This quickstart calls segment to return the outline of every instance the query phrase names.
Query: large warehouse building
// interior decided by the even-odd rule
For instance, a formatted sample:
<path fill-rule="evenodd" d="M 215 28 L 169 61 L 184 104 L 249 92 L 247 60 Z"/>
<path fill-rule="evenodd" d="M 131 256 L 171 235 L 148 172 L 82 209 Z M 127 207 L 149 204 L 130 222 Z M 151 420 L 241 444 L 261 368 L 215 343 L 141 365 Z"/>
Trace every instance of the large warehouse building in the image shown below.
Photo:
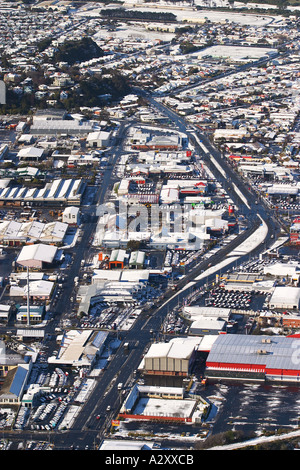
<path fill-rule="evenodd" d="M 16 261 L 18 265 L 35 269 L 41 269 L 48 268 L 54 265 L 55 261 L 58 260 L 61 255 L 61 251 L 57 247 L 50 245 L 41 244 L 28 245 L 23 247 Z"/>
<path fill-rule="evenodd" d="M 190 337 L 188 338 L 176 338 L 167 343 L 153 343 L 144 357 L 143 365 L 144 369 L 144 374 L 149 375 L 161 375 L 187 377 L 190 373 L 194 362 L 196 353 L 202 343 L 202 337 Z"/>
<path fill-rule="evenodd" d="M 75 179 L 67 178 L 59 178 L 45 184 L 42 188 L 38 187 L 16 186 L 13 182 L 6 182 L 0 186 L 0 206 L 12 205 L 15 206 L 21 206 L 27 203 L 36 206 L 46 206 L 44 205 L 59 206 L 65 205 L 80 206 L 84 191 L 86 187 L 86 184 L 82 178 Z"/>
<path fill-rule="evenodd" d="M 273 293 L 269 302 L 269 307 L 272 309 L 299 309 L 300 301 L 300 287 L 284 286 L 279 286 L 274 289 Z"/>
<path fill-rule="evenodd" d="M 205 374 L 207 378 L 226 379 L 235 379 L 259 381 L 294 382 L 300 382 L 300 359 L 299 354 L 300 346 L 300 342 L 299 338 L 279 336 L 241 335 L 224 334 L 216 337 L 206 360 L 206 369 Z"/>

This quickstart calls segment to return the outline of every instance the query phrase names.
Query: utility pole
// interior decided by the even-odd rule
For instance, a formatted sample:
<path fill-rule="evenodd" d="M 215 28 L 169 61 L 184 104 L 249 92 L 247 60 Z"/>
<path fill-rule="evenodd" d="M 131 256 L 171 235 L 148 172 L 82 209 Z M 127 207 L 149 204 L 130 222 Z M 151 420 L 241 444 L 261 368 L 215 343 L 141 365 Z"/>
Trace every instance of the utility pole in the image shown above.
<path fill-rule="evenodd" d="M 30 326 L 30 302 L 29 285 L 29 268 L 27 265 L 27 326 Z"/>

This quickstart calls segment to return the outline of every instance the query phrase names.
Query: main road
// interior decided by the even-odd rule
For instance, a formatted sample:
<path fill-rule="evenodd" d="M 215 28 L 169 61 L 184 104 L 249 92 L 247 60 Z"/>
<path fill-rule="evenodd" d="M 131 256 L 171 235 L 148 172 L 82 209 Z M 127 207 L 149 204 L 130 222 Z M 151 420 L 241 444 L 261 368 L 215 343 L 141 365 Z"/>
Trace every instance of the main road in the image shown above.
<path fill-rule="evenodd" d="M 126 385 L 130 385 L 134 382 L 135 372 L 141 361 L 145 350 L 153 339 L 153 332 L 158 332 L 166 314 L 183 301 L 187 294 L 184 288 L 188 282 L 194 281 L 196 277 L 208 268 L 219 263 L 253 233 L 257 230 L 263 219 L 268 229 L 264 244 L 253 249 L 252 255 L 257 254 L 272 242 L 280 228 L 279 224 L 266 204 L 262 200 L 257 205 L 257 196 L 248 186 L 246 182 L 241 180 L 215 147 L 211 143 L 207 137 L 196 129 L 187 130 L 187 125 L 183 119 L 151 97 L 147 96 L 149 102 L 172 120 L 179 131 L 188 134 L 192 140 L 198 153 L 225 188 L 233 201 L 242 211 L 247 219 L 249 228 L 236 237 L 233 241 L 210 258 L 199 263 L 178 283 L 176 292 L 170 290 L 166 292 L 164 298 L 157 302 L 155 308 L 151 313 L 144 312 L 140 315 L 129 332 L 122 332 L 122 343 L 101 377 L 97 381 L 95 388 L 70 430 L 58 438 L 54 437 L 56 448 L 68 448 L 79 437 L 82 447 L 87 444 L 90 448 L 101 441 L 110 425 L 112 419 L 116 416 L 120 406 L 122 397 L 116 385 L 120 382 Z M 199 287 L 209 280 L 214 274 L 194 282 L 194 288 Z M 129 353 L 125 353 L 122 345 L 125 341 L 129 343 Z M 242 261 L 250 255 L 248 253 L 238 261 Z M 107 412 L 107 406 L 112 408 Z"/>
<path fill-rule="evenodd" d="M 131 329 L 127 332 L 121 332 L 121 345 L 113 356 L 107 368 L 100 377 L 95 379 L 96 383 L 93 391 L 69 430 L 60 432 L 54 431 L 44 436 L 45 440 L 50 438 L 54 445 L 55 449 L 68 449 L 75 445 L 82 449 L 87 448 L 93 449 L 104 438 L 113 418 L 117 415 L 122 399 L 117 385 L 120 381 L 126 386 L 133 385 L 135 378 L 135 372 L 141 361 L 145 350 L 153 339 L 153 333 L 158 332 L 167 313 L 183 302 L 188 293 L 184 288 L 188 283 L 194 281 L 193 286 L 196 288 L 209 281 L 213 274 L 196 281 L 197 276 L 210 267 L 219 263 L 254 232 L 258 229 L 263 220 L 268 228 L 267 234 L 263 245 L 256 247 L 252 252 L 256 254 L 267 246 L 269 242 L 273 242 L 280 227 L 268 206 L 262 201 L 257 204 L 257 195 L 237 175 L 218 150 L 211 143 L 207 137 L 196 128 L 188 130 L 184 120 L 152 97 L 147 96 L 149 102 L 172 120 L 179 131 L 188 134 L 195 146 L 197 152 L 224 187 L 234 203 L 240 208 L 247 219 L 249 228 L 240 234 L 229 244 L 207 260 L 201 261 L 179 281 L 176 292 L 170 290 L 166 292 L 164 298 L 158 301 L 155 306 L 150 312 L 143 311 Z M 76 250 L 70 275 L 66 283 L 64 295 L 57 307 L 58 311 L 65 312 L 69 311 L 68 305 L 69 299 L 73 292 L 74 278 L 80 270 L 81 260 L 87 257 L 90 249 L 87 242 L 94 233 L 97 223 L 96 211 L 98 205 L 103 203 L 112 178 L 112 174 L 114 166 L 122 152 L 121 145 L 116 147 L 110 158 L 110 167 L 106 170 L 103 181 L 96 198 L 96 204 L 85 209 L 88 220 L 84 227 L 83 237 Z M 118 133 L 121 140 L 129 124 L 122 123 Z M 129 352 L 125 353 L 123 346 L 124 341 L 129 342 Z M 26 431 L 22 431 L 22 438 L 26 439 Z M 43 437 L 43 433 L 39 433 L 39 439 Z M 244 257 L 240 257 L 239 262 L 243 261 Z M 32 439 L 32 432 L 28 433 Z M 109 405 L 111 410 L 106 411 Z M 8 437 L 12 433 L 6 433 Z"/>

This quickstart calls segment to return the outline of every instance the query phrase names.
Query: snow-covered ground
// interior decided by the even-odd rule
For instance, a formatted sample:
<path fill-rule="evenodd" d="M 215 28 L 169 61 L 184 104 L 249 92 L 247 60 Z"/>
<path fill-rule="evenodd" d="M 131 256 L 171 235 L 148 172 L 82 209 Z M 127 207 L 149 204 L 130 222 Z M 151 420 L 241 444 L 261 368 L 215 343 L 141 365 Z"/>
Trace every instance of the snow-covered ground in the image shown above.
<path fill-rule="evenodd" d="M 278 435 L 270 436 L 262 436 L 246 441 L 239 443 L 232 444 L 230 445 L 218 446 L 210 448 L 209 450 L 234 450 L 245 447 L 250 446 L 248 445 L 254 446 L 258 444 L 266 443 L 269 442 L 286 440 L 288 438 L 300 437 L 300 430 L 296 430 L 298 431 L 291 431 L 293 432 Z"/>
<path fill-rule="evenodd" d="M 123 3 L 123 7 L 127 9 L 142 11 L 151 11 L 167 13 L 175 13 L 178 22 L 187 21 L 199 21 L 207 19 L 212 22 L 223 22 L 225 21 L 234 22 L 238 24 L 252 26 L 261 26 L 271 24 L 274 20 L 274 16 L 250 14 L 244 12 L 242 13 L 234 13 L 230 11 L 200 10 L 199 11 L 185 5 L 174 7 L 174 5 L 162 5 L 147 3 L 149 4 L 128 3 Z M 85 7 L 78 10 L 75 14 L 77 16 L 98 16 L 102 8 L 108 8 L 103 4 L 97 4 L 89 8 Z M 143 33 L 139 25 L 137 30 L 135 25 L 126 35 L 127 38 L 129 33 L 134 35 Z M 167 34 L 160 31 L 159 34 Z M 145 29 L 149 35 L 151 33 Z M 111 31 L 109 35 L 113 35 Z M 127 32 L 124 29 L 124 34 Z"/>
<path fill-rule="evenodd" d="M 139 24 L 133 25 L 129 25 L 125 23 L 120 22 L 116 28 L 112 31 L 103 28 L 92 37 L 96 41 L 102 39 L 106 39 L 109 37 L 117 39 L 124 39 L 128 41 L 131 37 L 133 40 L 138 39 L 146 40 L 147 42 L 152 41 L 157 41 L 163 34 L 163 39 L 166 41 L 170 41 L 177 35 L 174 33 L 162 31 L 152 31 L 146 28 L 146 23 L 145 25 Z"/>
<path fill-rule="evenodd" d="M 198 57 L 201 57 L 209 55 L 214 57 L 223 58 L 230 58 L 231 60 L 238 61 L 242 60 L 251 59 L 255 60 L 266 56 L 271 53 L 275 53 L 278 51 L 275 49 L 255 47 L 249 47 L 229 46 L 217 45 L 203 50 L 197 53 Z"/>
<path fill-rule="evenodd" d="M 273 17 L 265 15 L 255 15 L 244 13 L 238 13 L 209 10 L 194 10 L 188 7 L 182 6 L 174 7 L 174 5 L 166 7 L 162 6 L 155 6 L 150 4 L 144 5 L 146 4 L 141 5 L 130 3 L 126 3 L 122 6 L 129 9 L 133 9 L 133 4 L 135 10 L 144 11 L 154 10 L 156 12 L 174 13 L 177 17 L 177 21 L 192 20 L 192 21 L 199 20 L 203 20 L 207 19 L 213 22 L 223 22 L 226 20 L 240 24 L 260 26 L 268 24 L 273 21 Z"/>

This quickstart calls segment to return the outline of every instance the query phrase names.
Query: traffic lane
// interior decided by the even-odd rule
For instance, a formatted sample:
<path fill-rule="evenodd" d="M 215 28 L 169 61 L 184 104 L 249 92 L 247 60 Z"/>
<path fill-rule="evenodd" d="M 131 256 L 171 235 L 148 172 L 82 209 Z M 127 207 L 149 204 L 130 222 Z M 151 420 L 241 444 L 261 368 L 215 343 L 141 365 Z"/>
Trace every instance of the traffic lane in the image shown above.
<path fill-rule="evenodd" d="M 164 317 L 172 308 L 174 308 L 180 304 L 188 294 L 188 289 L 182 290 L 189 282 L 193 283 L 190 289 L 197 288 L 204 285 L 206 283 L 215 278 L 215 272 L 210 274 L 195 282 L 196 277 L 204 272 L 208 267 L 216 265 L 223 260 L 225 256 L 229 254 L 234 248 L 238 247 L 241 242 L 241 238 L 240 240 L 235 240 L 221 250 L 215 255 L 209 259 L 199 264 L 192 272 L 187 275 L 177 284 L 178 292 L 169 291 L 154 311 L 151 317 L 148 319 L 143 328 L 152 329 L 156 331 L 158 330 L 158 324 L 161 325 Z M 252 253 L 260 252 L 263 248 L 260 246 L 252 250 Z M 227 270 L 231 267 L 236 264 L 236 260 L 225 267 L 224 269 Z M 253 233 L 258 227 L 257 222 L 256 225 L 252 227 L 251 232 Z M 243 234 L 243 240 L 250 236 L 244 232 Z M 242 259 L 245 255 L 246 258 L 249 257 L 249 252 L 240 258 Z"/>
<path fill-rule="evenodd" d="M 250 206 L 250 208 L 247 213 L 252 220 L 256 215 L 257 211 L 263 217 L 265 221 L 270 217 L 272 217 L 273 213 L 270 208 L 266 205 L 265 201 L 256 194 L 253 191 L 245 181 L 241 180 L 234 170 L 222 157 L 220 152 L 215 149 L 205 135 L 198 133 L 202 140 L 205 145 L 226 173 L 234 183 L 241 191 L 246 198 Z M 230 185 L 230 181 L 227 181 L 223 176 L 223 181 Z M 275 226 L 279 227 L 278 221 L 274 221 Z M 259 204 L 256 204 L 258 197 L 259 199 Z M 209 158 L 206 157 L 207 162 L 209 162 Z M 234 193 L 234 190 L 231 184 L 231 188 Z"/>
<path fill-rule="evenodd" d="M 192 292 L 192 290 L 203 286 L 213 280 L 216 276 L 216 272 L 214 272 L 197 281 L 193 281 L 196 276 L 192 274 L 184 279 L 179 285 L 178 283 L 178 289 L 182 289 L 188 282 L 192 283 L 190 289 L 180 290 L 176 293 L 171 295 L 170 299 L 165 299 L 163 305 L 157 307 L 155 315 L 160 315 L 162 319 L 171 309 L 175 308 L 182 303 L 187 296 L 189 292 Z M 263 245 L 259 245 L 251 251 L 252 256 L 256 256 L 263 250 L 261 249 L 267 248 L 268 241 L 273 243 L 270 233 Z M 148 328 L 158 331 L 158 328 L 155 328 L 155 321 L 154 316 L 148 323 Z M 216 265 L 224 259 L 224 255 L 218 254 L 215 256 L 214 265 Z M 250 253 L 245 253 L 247 254 L 241 256 L 238 260 L 238 263 L 242 263 L 244 261 L 249 258 Z M 224 269 L 226 271 L 236 265 L 237 261 L 236 260 L 227 265 Z M 198 270 L 202 268 L 201 265 Z"/>
<path fill-rule="evenodd" d="M 149 336 L 143 338 L 140 342 L 141 347 L 137 350 L 135 354 L 132 354 L 130 362 L 127 365 L 127 367 L 122 367 L 121 362 L 122 353 L 120 353 L 115 356 L 109 367 L 111 367 L 111 374 L 106 376 L 111 382 L 118 371 L 124 371 L 121 376 L 124 380 L 130 378 L 134 370 L 133 358 L 137 366 L 142 358 L 142 354 L 144 349 L 152 338 Z M 164 304 L 156 309 L 153 316 L 153 320 L 147 321 L 142 326 L 142 322 L 136 322 L 141 326 L 149 331 L 154 328 L 160 328 L 161 322 L 163 318 L 167 313 L 169 309 L 174 307 L 183 299 L 187 292 L 181 292 L 166 300 Z M 107 396 L 107 401 L 112 403 L 117 398 L 116 386 L 109 390 Z M 98 410 L 103 412 L 103 410 L 106 404 L 106 400 L 102 399 Z M 97 400 L 99 400 L 99 394 L 100 388 L 97 388 L 94 395 L 95 396 L 97 392 Z M 215 260 L 222 259 L 224 253 Z M 176 119 L 176 123 L 180 123 L 180 119 Z M 195 277 L 195 272 L 190 275 Z M 91 410 L 90 405 L 87 409 Z M 203 280 L 198 283 L 204 282 Z M 128 337 L 130 337 L 129 333 Z"/>
<path fill-rule="evenodd" d="M 229 165 L 224 166 L 224 161 L 221 157 L 221 154 L 212 146 L 210 141 L 205 135 L 197 131 L 197 134 L 211 153 L 217 160 L 224 170 L 233 180 L 236 185 L 240 185 L 241 181 L 234 172 Z M 169 118 L 173 120 L 180 132 L 186 133 L 186 124 L 183 118 L 179 117 L 176 113 L 167 108 L 163 104 L 159 103 L 154 99 L 150 99 L 150 102 L 159 109 L 162 113 L 166 114 Z M 250 204 L 255 203 L 255 196 L 249 191 L 245 185 L 243 187 L 243 192 Z M 219 173 L 219 177 L 226 185 L 229 183 L 228 179 L 218 172 Z M 211 169 L 212 167 L 212 163 L 207 156 L 203 156 L 203 158 L 206 162 Z M 232 195 L 237 196 L 231 182 L 230 186 L 232 191 Z M 196 142 L 195 144 L 202 155 L 202 150 Z M 214 166 L 213 169 L 213 173 L 215 174 L 217 170 Z"/>
<path fill-rule="evenodd" d="M 109 404 L 112 408 L 111 412 L 116 413 L 119 402 L 119 396 L 117 386 L 119 382 L 126 384 L 140 363 L 144 349 L 144 341 L 148 344 L 150 337 L 149 333 L 140 336 L 145 339 L 131 350 L 127 356 L 121 345 L 107 368 L 101 376 L 87 402 L 84 406 L 77 418 L 72 428 L 79 429 L 85 427 L 99 429 L 104 425 L 97 420 L 98 415 L 107 415 L 107 407 Z M 136 327 L 138 332 L 141 329 Z"/>
<path fill-rule="evenodd" d="M 209 158 L 205 155 L 203 156 L 204 160 L 208 163 L 210 167 L 214 167 L 213 174 L 217 171 L 220 177 L 225 184 L 230 186 L 233 192 L 235 192 L 233 188 L 232 182 L 241 190 L 243 194 L 247 199 L 250 205 L 255 204 L 256 198 L 249 189 L 249 186 L 242 181 L 231 167 L 224 159 L 219 151 L 213 147 L 211 143 L 203 133 L 197 132 L 197 134 L 201 139 L 203 143 L 213 156 L 222 168 L 226 174 L 226 177 L 218 172 Z M 200 151 L 202 149 L 198 146 Z"/>
<path fill-rule="evenodd" d="M 0 256 L 0 277 L 4 277 L 2 278 L 8 277 L 11 273 L 11 269 L 13 262 L 17 259 L 18 255 L 18 252 L 14 249 L 7 247 L 3 246 L 3 250 L 5 254 Z"/>
<path fill-rule="evenodd" d="M 83 229 L 82 239 L 76 246 L 76 250 L 72 251 L 73 256 L 72 260 L 71 265 L 66 271 L 66 279 L 64 283 L 64 295 L 61 296 L 58 301 L 55 310 L 57 312 L 63 313 L 65 311 L 70 309 L 66 308 L 70 305 L 70 299 L 72 295 L 74 288 L 74 281 L 75 277 L 79 274 L 81 267 L 81 260 L 84 259 L 89 250 L 86 241 L 89 240 L 92 233 L 95 228 L 95 224 L 87 223 Z"/>
<path fill-rule="evenodd" d="M 113 396 L 112 384 L 116 383 L 119 371 L 122 369 L 124 362 L 121 355 L 117 355 L 114 359 L 112 359 L 108 367 L 97 381 L 94 389 L 77 417 L 73 426 L 71 427 L 74 429 L 83 428 L 88 425 L 90 425 L 90 419 L 99 414 L 103 414 L 106 410 L 107 405 L 111 405 Z"/>
<path fill-rule="evenodd" d="M 126 386 L 128 379 L 133 378 L 133 372 L 134 368 L 140 361 L 140 357 L 137 357 L 137 362 L 133 356 L 132 360 L 126 364 L 123 365 L 121 372 L 118 377 L 113 386 L 106 395 L 98 403 L 97 407 L 93 411 L 91 417 L 88 422 L 89 427 L 100 430 L 103 426 L 105 420 L 108 415 L 110 419 L 117 417 L 121 406 L 125 398 L 123 391 Z M 123 383 L 123 389 L 121 390 L 118 389 L 118 384 Z M 109 405 L 110 410 L 106 410 Z"/>
<path fill-rule="evenodd" d="M 227 164 L 225 165 L 224 159 L 222 159 L 220 152 L 214 148 L 208 138 L 197 130 L 197 134 L 204 144 L 222 167 L 228 176 L 233 179 L 234 183 L 238 186 L 242 184 L 240 180 L 236 174 L 231 167 Z M 166 115 L 173 120 L 180 131 L 186 133 L 186 124 L 183 118 L 179 117 L 176 113 L 155 100 L 150 98 L 150 102 Z M 255 203 L 256 198 L 248 189 L 244 184 L 243 187 L 243 192 L 245 196 L 249 201 L 250 205 L 251 204 Z M 230 183 L 223 175 L 218 172 L 222 181 L 226 184 Z M 204 158 L 211 168 L 212 163 L 208 157 L 204 156 Z M 202 154 L 202 150 L 196 142 L 198 148 Z M 234 193 L 234 190 L 232 184 L 230 184 L 231 188 Z M 217 169 L 214 167 L 214 175 Z"/>
<path fill-rule="evenodd" d="M 82 239 L 76 248 L 72 269 L 69 273 L 67 282 L 65 286 L 65 295 L 57 306 L 56 311 L 61 313 L 69 310 L 70 302 L 69 300 L 72 295 L 74 287 L 74 278 L 80 272 L 81 264 L 81 260 L 87 256 L 90 250 L 90 246 L 85 242 L 90 239 L 91 235 L 95 231 L 97 222 L 97 217 L 94 222 L 89 222 L 84 225 Z M 110 158 L 109 163 L 113 166 L 105 171 L 105 176 L 97 194 L 96 200 L 96 206 L 104 201 L 108 188 L 111 183 L 111 178 L 114 165 L 121 154 L 121 145 L 115 153 Z M 120 369 L 120 362 L 121 358 L 118 358 L 119 364 L 116 369 L 112 366 L 106 376 L 107 377 L 106 386 L 103 387 L 98 385 L 97 390 L 100 392 L 105 393 L 105 389 L 113 379 L 113 375 Z M 82 428 L 86 421 L 85 413 L 80 412 L 77 423 Z M 122 139 L 126 129 L 124 122 L 120 127 L 119 131 Z M 89 411 L 94 403 L 92 397 L 88 407 Z M 94 402 L 98 402 L 99 396 L 98 398 L 95 393 L 93 396 L 98 399 Z M 92 213 L 93 209 L 91 208 L 86 212 Z"/>
<path fill-rule="evenodd" d="M 141 360 L 143 351 L 151 338 L 150 336 L 146 337 L 146 336 L 139 341 L 140 347 L 130 358 L 131 359 L 126 366 L 121 367 L 121 361 L 122 353 L 117 354 L 110 365 L 111 369 L 111 374 L 106 376 L 111 382 L 119 370 L 120 372 L 119 378 L 124 381 L 131 377 L 134 370 L 133 358 L 137 364 Z M 169 299 L 166 299 L 165 303 L 156 309 L 153 316 L 142 325 L 140 322 L 136 322 L 144 329 L 149 331 L 152 329 L 160 329 L 162 319 L 166 315 L 170 308 L 173 308 L 177 306 L 178 302 L 182 301 L 186 295 L 186 291 L 184 291 L 176 294 Z M 107 402 L 111 403 L 112 401 L 117 399 L 118 395 L 116 392 L 116 384 L 107 394 Z M 174 118 L 176 124 L 183 130 L 186 130 L 185 126 L 179 118 L 175 118 L 173 113 L 169 113 L 170 117 Z M 231 168 L 227 166 L 225 170 L 226 172 L 230 170 L 230 174 L 236 184 L 240 185 L 240 181 L 234 173 Z M 215 149 L 210 147 L 218 162 L 223 163 Z M 106 405 L 106 400 L 101 400 L 101 404 L 97 410 L 101 412 Z M 255 198 L 250 192 L 249 195 L 250 202 L 254 203 Z M 215 261 L 223 259 L 224 253 L 216 257 Z M 254 221 L 255 215 L 256 214 L 249 210 L 248 214 L 251 215 Z M 195 284 L 195 286 L 203 284 L 204 280 L 202 279 Z M 195 273 L 191 273 L 191 277 L 195 277 Z M 244 185 L 244 190 L 246 190 L 246 186 Z M 99 400 L 99 394 L 96 399 Z M 161 108 L 165 111 L 165 107 Z M 214 277 L 214 273 L 210 276 Z M 133 332 L 137 332 L 135 328 Z M 101 425 L 101 429 L 103 429 L 103 425 Z M 263 213 L 264 217 L 267 214 Z M 100 388 L 96 391 L 99 392 Z M 130 334 L 128 336 L 129 339 Z"/>

